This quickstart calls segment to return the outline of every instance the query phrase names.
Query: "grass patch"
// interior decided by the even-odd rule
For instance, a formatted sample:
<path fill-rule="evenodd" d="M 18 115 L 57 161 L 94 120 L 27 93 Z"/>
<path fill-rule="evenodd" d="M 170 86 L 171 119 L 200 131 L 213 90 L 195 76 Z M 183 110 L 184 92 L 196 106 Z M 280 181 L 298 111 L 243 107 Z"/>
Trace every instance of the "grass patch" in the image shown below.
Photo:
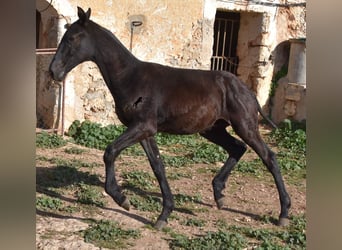
<path fill-rule="evenodd" d="M 175 204 L 177 207 L 181 207 L 185 205 L 187 203 L 198 203 L 202 201 L 202 199 L 200 195 L 191 196 L 189 195 L 179 193 L 174 195 L 174 200 Z"/>
<path fill-rule="evenodd" d="M 257 250 L 266 249 L 306 249 L 306 233 L 305 229 L 306 225 L 306 221 L 305 216 L 300 216 L 298 217 L 291 217 L 291 224 L 288 228 L 284 229 L 279 228 L 275 229 L 258 229 L 236 226 L 228 226 L 226 222 L 222 220 L 218 220 L 216 224 L 220 229 L 216 232 L 208 232 L 204 235 L 191 238 L 183 235 L 172 232 L 170 234 L 172 238 L 169 243 L 170 249 L 196 249 L 203 250 L 210 249 L 214 250 L 223 249 L 259 249 Z"/>
<path fill-rule="evenodd" d="M 41 148 L 56 148 L 64 146 L 67 144 L 67 141 L 63 139 L 63 137 L 59 135 L 55 134 L 50 134 L 46 132 L 42 132 L 42 133 L 36 135 L 36 147 Z"/>
<path fill-rule="evenodd" d="M 190 173 L 176 172 L 172 171 L 174 172 L 168 173 L 167 172 L 167 176 L 168 180 L 178 180 L 184 178 L 190 178 L 190 180 L 192 175 Z"/>
<path fill-rule="evenodd" d="M 149 195 L 142 196 L 136 195 L 132 195 L 129 199 L 131 204 L 137 209 L 141 211 L 156 212 L 160 212 L 162 209 L 162 203 L 160 198 Z"/>
<path fill-rule="evenodd" d="M 37 208 L 44 211 L 53 210 L 59 210 L 61 209 L 63 205 L 62 201 L 58 198 L 51 197 L 44 195 L 41 196 L 36 198 L 36 208 Z"/>
<path fill-rule="evenodd" d="M 87 152 L 87 150 L 75 147 L 70 147 L 72 148 L 67 148 L 63 151 L 66 153 L 71 154 L 75 154 L 77 155 L 82 154 L 86 152 Z"/>
<path fill-rule="evenodd" d="M 140 231 L 131 229 L 124 229 L 119 226 L 116 222 L 105 220 L 100 220 L 90 225 L 87 229 L 82 232 L 85 242 L 91 243 L 101 248 L 120 249 L 127 248 L 127 246 L 133 246 L 132 239 L 136 239 L 140 237 Z"/>
<path fill-rule="evenodd" d="M 252 174 L 256 176 L 258 176 L 262 175 L 262 173 L 266 168 L 263 164 L 261 160 L 258 158 L 251 161 L 247 161 L 241 160 L 239 161 L 235 168 L 235 170 L 241 173 L 245 173 Z"/>
<path fill-rule="evenodd" d="M 204 227 L 206 225 L 206 221 L 201 219 L 191 218 L 188 219 L 184 222 L 182 224 L 187 226 L 198 227 Z"/>
<path fill-rule="evenodd" d="M 173 233 L 171 234 L 173 238 L 169 245 L 171 249 L 176 249 L 199 250 L 204 250 L 227 249 L 241 249 L 245 248 L 247 244 L 246 239 L 242 235 L 238 233 L 219 230 L 218 232 L 209 232 L 203 236 L 193 238 L 189 238 L 181 234 L 177 234 Z"/>
<path fill-rule="evenodd" d="M 79 203 L 97 206 L 102 207 L 104 207 L 105 203 L 103 196 L 101 192 L 98 187 L 90 185 L 85 184 L 82 182 L 78 184 L 78 187 L 76 193 L 77 200 Z"/>
<path fill-rule="evenodd" d="M 126 187 L 139 188 L 149 190 L 154 188 L 153 179 L 156 179 L 148 173 L 147 172 L 139 171 L 131 171 L 129 172 L 123 172 L 121 175 L 125 181 L 126 182 L 122 185 Z"/>

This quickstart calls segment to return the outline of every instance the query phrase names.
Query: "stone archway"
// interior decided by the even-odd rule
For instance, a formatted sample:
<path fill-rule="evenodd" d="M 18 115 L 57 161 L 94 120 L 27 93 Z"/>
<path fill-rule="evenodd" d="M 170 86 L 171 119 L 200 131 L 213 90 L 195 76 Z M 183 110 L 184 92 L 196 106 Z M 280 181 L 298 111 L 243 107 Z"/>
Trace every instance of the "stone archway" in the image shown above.
<path fill-rule="evenodd" d="M 65 24 L 69 23 L 76 18 L 76 11 L 67 0 L 60 0 L 55 2 L 44 0 L 36 0 L 36 19 L 39 18 L 39 27 L 37 24 L 37 33 L 39 33 L 39 39 L 38 43 L 40 48 L 56 48 L 61 38 L 66 30 L 65 28 Z"/>

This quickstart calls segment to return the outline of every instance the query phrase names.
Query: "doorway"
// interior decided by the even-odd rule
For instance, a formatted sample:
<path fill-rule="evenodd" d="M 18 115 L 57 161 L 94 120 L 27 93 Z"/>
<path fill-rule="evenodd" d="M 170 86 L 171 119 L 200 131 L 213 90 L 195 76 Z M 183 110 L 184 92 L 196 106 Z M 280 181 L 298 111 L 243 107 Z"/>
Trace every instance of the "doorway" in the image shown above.
<path fill-rule="evenodd" d="M 228 71 L 236 75 L 239 61 L 237 54 L 238 35 L 240 23 L 240 13 L 234 12 L 230 12 L 222 11 L 218 10 L 216 13 L 214 27 L 214 35 L 213 54 L 211 58 L 211 70 L 219 70 Z"/>

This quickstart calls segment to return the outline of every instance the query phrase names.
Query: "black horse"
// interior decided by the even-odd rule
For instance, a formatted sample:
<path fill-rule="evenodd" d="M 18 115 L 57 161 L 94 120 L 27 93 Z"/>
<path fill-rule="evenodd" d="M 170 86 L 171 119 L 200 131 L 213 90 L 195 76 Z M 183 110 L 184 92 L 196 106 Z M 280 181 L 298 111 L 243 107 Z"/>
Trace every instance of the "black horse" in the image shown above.
<path fill-rule="evenodd" d="M 160 186 L 163 199 L 163 209 L 155 225 L 159 230 L 165 225 L 168 217 L 174 208 L 174 200 L 165 173 L 164 166 L 154 136 L 159 131 L 174 134 L 189 134 L 198 133 L 210 141 L 224 148 L 229 155 L 227 160 L 212 182 L 214 197 L 218 208 L 222 208 L 224 197 L 222 193 L 229 175 L 234 166 L 245 152 L 247 148 L 245 142 L 256 152 L 273 176 L 279 193 L 281 211 L 278 225 L 288 225 L 288 211 L 291 205 L 290 198 L 287 192 L 274 154 L 263 141 L 258 131 L 258 111 L 264 116 L 254 94 L 235 76 L 228 72 L 181 69 L 140 61 L 131 54 L 110 31 L 89 20 L 91 9 L 85 12 L 78 6 L 78 15 L 79 19 L 70 26 L 63 37 L 50 66 L 50 71 L 54 80 L 61 81 L 72 68 L 85 61 L 92 61 L 96 63 L 114 99 L 117 115 L 121 122 L 128 127 L 126 131 L 107 147 L 103 156 L 106 172 L 105 189 L 118 205 L 128 210 L 130 205 L 128 199 L 122 194 L 115 178 L 115 160 L 122 150 L 134 144 L 139 142 L 145 151 L 151 166 Z M 225 130 L 229 124 L 244 142 L 233 137 Z"/>

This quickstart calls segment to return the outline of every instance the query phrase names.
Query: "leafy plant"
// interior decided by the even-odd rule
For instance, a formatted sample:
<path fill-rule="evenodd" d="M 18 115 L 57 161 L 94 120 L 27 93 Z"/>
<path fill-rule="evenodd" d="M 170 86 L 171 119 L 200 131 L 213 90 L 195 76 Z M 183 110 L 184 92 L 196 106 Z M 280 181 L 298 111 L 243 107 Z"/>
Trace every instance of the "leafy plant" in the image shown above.
<path fill-rule="evenodd" d="M 182 156 L 175 155 L 171 156 L 165 154 L 161 156 L 165 165 L 165 166 L 170 167 L 174 167 L 176 168 L 184 166 L 192 163 L 192 160 L 187 156 L 180 155 Z"/>
<path fill-rule="evenodd" d="M 153 178 L 149 173 L 141 171 L 133 171 L 129 172 L 126 172 L 122 173 L 122 176 L 125 180 L 125 184 L 123 185 L 127 187 L 142 188 L 147 189 L 151 189 L 154 187 L 153 182 Z"/>
<path fill-rule="evenodd" d="M 36 207 L 43 210 L 57 210 L 61 209 L 62 205 L 62 201 L 58 198 L 54 198 L 47 196 L 43 195 L 45 196 L 37 197 L 36 202 Z"/>
<path fill-rule="evenodd" d="M 75 141 L 77 143 L 81 145 L 93 148 L 101 149 L 105 149 L 109 143 L 110 143 L 120 135 L 125 130 L 124 126 L 117 126 L 111 125 L 103 127 L 100 123 L 94 123 L 87 120 L 81 123 L 80 121 L 76 120 L 70 126 L 68 131 L 68 135 L 72 137 Z"/>
<path fill-rule="evenodd" d="M 290 120 L 286 119 L 279 127 L 278 129 L 272 131 L 271 136 L 275 141 L 280 148 L 280 150 L 277 156 L 280 166 L 285 170 L 297 170 L 306 168 L 306 130 L 305 123 L 294 122 Z"/>
<path fill-rule="evenodd" d="M 294 152 L 305 154 L 306 150 L 306 131 L 305 124 L 297 123 L 287 119 L 285 119 L 279 127 L 281 127 L 277 129 L 272 131 L 271 136 L 275 139 L 279 146 L 289 149 Z"/>
<path fill-rule="evenodd" d="M 173 238 L 170 243 L 170 248 L 173 249 L 201 250 L 232 249 L 244 249 L 247 245 L 246 239 L 239 233 L 224 231 L 220 230 L 217 232 L 209 232 L 205 235 L 200 237 L 193 238 L 189 238 L 183 235 L 179 234 L 173 234 Z"/>
<path fill-rule="evenodd" d="M 258 158 L 251 161 L 248 161 L 240 160 L 235 168 L 236 170 L 237 171 L 241 173 L 251 173 L 256 175 L 260 175 L 265 168 L 263 164 L 259 158 Z"/>
<path fill-rule="evenodd" d="M 67 144 L 67 141 L 62 138 L 62 136 L 55 134 L 50 134 L 46 132 L 42 132 L 42 133 L 36 135 L 36 146 L 39 148 L 56 148 L 64 146 Z"/>
<path fill-rule="evenodd" d="M 104 202 L 103 197 L 101 193 L 96 187 L 89 185 L 85 184 L 81 182 L 78 186 L 78 190 L 76 193 L 78 203 L 79 202 L 83 204 L 95 205 L 98 206 L 103 207 L 105 203 Z"/>
<path fill-rule="evenodd" d="M 106 220 L 100 220 L 90 225 L 87 229 L 83 231 L 83 235 L 85 242 L 89 242 L 97 246 L 106 248 L 115 249 L 123 249 L 128 245 L 132 245 L 131 241 L 127 241 L 130 239 L 136 239 L 140 237 L 140 231 L 131 229 L 122 229 L 118 224 L 118 223 Z"/>
<path fill-rule="evenodd" d="M 192 196 L 180 193 L 174 195 L 174 199 L 176 206 L 182 206 L 186 203 L 191 202 L 201 202 L 202 199 L 200 195 Z"/>
<path fill-rule="evenodd" d="M 197 163 L 207 163 L 223 162 L 227 160 L 228 156 L 227 152 L 222 148 L 212 143 L 211 143 L 204 142 L 198 145 L 197 146 L 195 153 L 194 151 L 193 161 Z"/>
<path fill-rule="evenodd" d="M 206 222 L 205 220 L 193 218 L 189 218 L 191 219 L 186 220 L 183 224 L 187 226 L 203 227 L 205 226 Z"/>
<path fill-rule="evenodd" d="M 157 212 L 162 210 L 161 200 L 157 197 L 151 196 L 152 195 L 142 196 L 134 195 L 130 197 L 130 203 L 137 209 L 141 211 Z"/>
<path fill-rule="evenodd" d="M 215 223 L 219 230 L 218 232 L 208 232 L 204 235 L 191 238 L 184 235 L 178 234 L 171 231 L 170 235 L 172 238 L 169 244 L 171 249 L 249 249 L 277 249 L 281 250 L 286 249 L 306 249 L 306 222 L 305 215 L 300 216 L 294 216 L 290 218 L 291 222 L 290 226 L 285 229 L 280 228 L 274 229 L 257 229 L 232 225 L 231 226 L 225 221 L 220 219 Z M 269 217 L 264 223 L 271 223 Z M 189 219 L 186 223 L 192 223 Z"/>

